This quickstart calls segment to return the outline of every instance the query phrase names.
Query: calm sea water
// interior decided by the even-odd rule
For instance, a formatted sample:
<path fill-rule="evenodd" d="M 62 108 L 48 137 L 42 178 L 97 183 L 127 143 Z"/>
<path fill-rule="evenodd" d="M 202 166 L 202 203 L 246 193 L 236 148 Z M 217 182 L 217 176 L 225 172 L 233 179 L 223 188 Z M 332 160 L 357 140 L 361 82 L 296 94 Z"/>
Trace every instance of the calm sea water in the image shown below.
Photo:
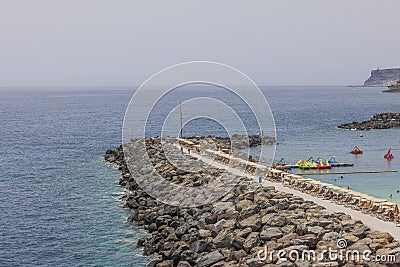
<path fill-rule="evenodd" d="M 126 222 L 127 213 L 118 199 L 122 189 L 118 186 L 119 172 L 102 163 L 102 156 L 106 149 L 115 147 L 120 144 L 121 137 L 120 130 L 124 112 L 130 94 L 128 90 L 94 90 L 71 91 L 67 88 L 58 88 L 59 92 L 34 88 L 35 92 L 26 91 L 0 92 L 0 134 L 1 138 L 0 169 L 0 260 L 0 266 L 142 266 L 144 261 L 140 250 L 136 248 L 136 241 L 143 233 Z"/>
<path fill-rule="evenodd" d="M 117 147 L 121 142 L 121 130 L 124 113 L 134 90 L 127 88 L 21 88 L 0 90 L 0 138 L 1 142 L 0 165 L 0 257 L 2 266 L 66 266 L 144 266 L 147 259 L 141 256 L 141 250 L 136 247 L 136 240 L 146 234 L 142 230 L 126 223 L 127 212 L 118 199 L 122 189 L 117 184 L 119 172 L 101 161 L 105 149 Z M 318 87 L 263 87 L 263 91 L 270 103 L 276 121 L 278 142 L 276 158 L 284 157 L 291 164 L 302 158 L 335 155 L 337 160 L 355 163 L 355 167 L 336 169 L 342 171 L 385 170 L 389 169 L 400 170 L 400 129 L 364 131 L 364 137 L 360 139 L 358 131 L 346 131 L 335 128 L 339 123 L 368 119 L 372 114 L 380 112 L 400 111 L 400 94 L 385 94 L 376 88 Z M 223 100 L 233 107 L 245 121 L 250 133 L 257 130 L 251 113 L 233 96 L 217 88 L 202 87 L 197 89 L 185 88 L 163 99 L 156 110 L 151 114 L 146 135 L 159 135 L 159 129 L 169 109 L 180 101 L 197 96 L 208 96 Z M 343 180 L 335 175 L 321 175 L 314 178 L 352 188 L 375 196 L 387 198 L 391 192 L 396 202 L 400 200 L 396 190 L 400 188 L 400 174 L 396 173 L 344 175 Z M 184 128 L 184 134 L 207 134 L 226 135 L 224 129 L 210 120 L 197 120 L 190 123 Z M 383 159 L 383 154 L 391 146 L 395 158 L 390 162 Z M 356 156 L 348 154 L 355 144 L 364 150 L 364 154 Z"/>

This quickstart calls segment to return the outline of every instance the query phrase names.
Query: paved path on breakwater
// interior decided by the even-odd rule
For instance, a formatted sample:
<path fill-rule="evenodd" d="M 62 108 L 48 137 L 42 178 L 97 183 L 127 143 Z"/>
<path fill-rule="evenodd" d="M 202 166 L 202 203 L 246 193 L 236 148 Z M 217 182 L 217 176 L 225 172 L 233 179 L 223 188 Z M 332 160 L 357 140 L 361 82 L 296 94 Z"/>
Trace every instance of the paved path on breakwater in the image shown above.
<path fill-rule="evenodd" d="M 360 220 L 367 226 L 374 230 L 383 232 L 387 232 L 393 236 L 396 240 L 400 241 L 400 227 L 396 227 L 396 225 L 392 222 L 383 221 L 375 217 L 365 214 L 360 211 L 355 210 L 339 205 L 328 200 L 321 199 L 284 186 L 280 183 L 273 182 L 269 181 L 265 181 L 261 184 L 264 186 L 273 186 L 279 191 L 292 194 L 299 197 L 302 197 L 304 200 L 311 201 L 325 208 L 329 211 L 336 212 L 342 212 L 351 216 L 355 220 Z M 220 163 L 216 162 L 209 158 L 194 153 L 189 154 L 201 160 L 206 163 L 211 165 L 217 168 L 224 169 L 236 175 L 243 176 L 243 175 L 254 180 L 258 182 L 258 178 L 250 174 L 244 173 L 238 169 L 229 167 Z"/>

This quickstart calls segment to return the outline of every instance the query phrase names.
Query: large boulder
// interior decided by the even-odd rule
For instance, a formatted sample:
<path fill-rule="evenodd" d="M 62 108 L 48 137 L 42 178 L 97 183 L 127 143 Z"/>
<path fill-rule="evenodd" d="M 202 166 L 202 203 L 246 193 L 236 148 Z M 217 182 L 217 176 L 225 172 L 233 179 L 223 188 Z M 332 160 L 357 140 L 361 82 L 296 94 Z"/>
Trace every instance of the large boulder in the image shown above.
<path fill-rule="evenodd" d="M 246 218 L 239 222 L 239 224 L 241 228 L 245 228 L 250 227 L 254 232 L 259 230 L 260 229 L 262 225 L 261 223 L 261 219 L 259 215 L 253 215 L 253 216 Z"/>
<path fill-rule="evenodd" d="M 212 265 L 224 259 L 224 256 L 217 250 L 214 251 L 209 253 L 203 256 L 199 257 L 196 261 L 196 266 L 201 267 L 207 267 Z"/>
<path fill-rule="evenodd" d="M 248 252 L 250 252 L 250 250 L 258 245 L 260 241 L 259 237 L 259 233 L 257 232 L 254 232 L 250 233 L 243 244 L 243 248 Z"/>

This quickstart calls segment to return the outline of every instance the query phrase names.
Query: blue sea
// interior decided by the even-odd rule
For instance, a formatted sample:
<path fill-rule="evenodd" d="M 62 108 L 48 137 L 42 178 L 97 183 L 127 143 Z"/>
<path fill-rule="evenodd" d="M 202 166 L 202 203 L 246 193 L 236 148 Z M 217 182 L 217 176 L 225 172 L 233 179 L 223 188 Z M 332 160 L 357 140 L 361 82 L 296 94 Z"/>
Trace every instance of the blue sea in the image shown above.
<path fill-rule="evenodd" d="M 128 211 L 122 208 L 123 203 L 118 200 L 124 189 L 118 186 L 119 171 L 101 161 L 103 154 L 108 149 L 117 147 L 121 142 L 121 130 L 125 111 L 135 88 L 121 87 L 93 88 L 0 88 L 0 138 L 1 142 L 0 165 L 0 252 L 1 266 L 145 266 L 148 258 L 141 256 L 142 250 L 136 246 L 137 239 L 147 235 L 142 229 L 126 222 Z M 337 125 L 346 122 L 366 120 L 376 112 L 400 112 L 400 94 L 382 94 L 382 88 L 316 87 L 261 87 L 269 102 L 275 118 L 278 142 L 275 159 L 285 158 L 287 163 L 294 163 L 301 158 L 318 157 L 328 158 L 334 155 L 338 161 L 355 163 L 354 167 L 336 169 L 340 171 L 400 170 L 400 129 L 377 130 L 365 131 L 362 138 L 359 131 L 338 130 Z M 220 88 L 203 87 L 199 88 L 184 88 L 160 102 L 159 110 L 151 114 L 147 135 L 159 135 L 159 128 L 166 116 L 167 112 L 181 101 L 198 96 L 209 96 L 229 102 L 246 122 L 250 134 L 257 130 L 250 112 L 231 96 Z M 400 173 L 342 175 L 342 179 L 335 175 L 317 175 L 312 178 L 344 186 L 386 199 L 393 193 L 393 201 L 400 202 L 400 196 L 395 191 L 400 188 Z M 197 120 L 185 126 L 184 134 L 207 134 L 226 135 L 223 128 L 208 120 Z M 383 155 L 390 146 L 395 157 L 392 161 L 383 160 Z M 357 156 L 348 153 L 357 144 L 365 153 Z"/>

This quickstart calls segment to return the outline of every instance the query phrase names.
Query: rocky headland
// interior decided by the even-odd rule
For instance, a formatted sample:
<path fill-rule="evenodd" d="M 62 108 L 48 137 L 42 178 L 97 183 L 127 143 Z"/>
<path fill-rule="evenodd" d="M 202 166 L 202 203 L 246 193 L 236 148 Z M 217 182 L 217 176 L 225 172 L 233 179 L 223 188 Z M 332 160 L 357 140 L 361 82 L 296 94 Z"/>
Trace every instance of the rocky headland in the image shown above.
<path fill-rule="evenodd" d="M 364 86 L 388 86 L 394 83 L 398 80 L 400 80 L 400 68 L 394 68 L 390 69 L 382 69 L 372 70 L 371 72 L 371 76 L 364 82 Z"/>
<path fill-rule="evenodd" d="M 397 127 L 400 127 L 400 113 L 380 113 L 374 115 L 368 120 L 360 122 L 354 121 L 354 122 L 342 124 L 337 127 L 339 128 L 349 130 L 362 130 L 381 129 L 385 129 Z"/>
<path fill-rule="evenodd" d="M 183 267 L 198 266 L 202 267 L 243 266 L 255 267 L 264 266 L 400 266 L 400 263 L 384 264 L 373 262 L 340 259 L 332 260 L 327 257 L 317 262 L 307 261 L 278 260 L 277 255 L 261 260 L 256 256 L 268 246 L 268 251 L 296 251 L 300 253 L 310 250 L 320 253 L 329 248 L 337 249 L 337 241 L 342 238 L 347 240 L 348 249 L 362 251 L 370 250 L 373 255 L 396 255 L 399 261 L 400 244 L 387 233 L 374 231 L 365 226 L 361 221 L 354 220 L 346 214 L 326 211 L 320 206 L 296 196 L 278 191 L 273 187 L 264 187 L 245 177 L 225 196 L 214 203 L 192 208 L 181 208 L 161 203 L 147 194 L 135 181 L 128 169 L 122 146 L 114 150 L 108 150 L 105 155 L 105 161 L 117 165 L 122 174 L 119 184 L 126 189 L 126 194 L 122 199 L 131 213 L 127 221 L 140 225 L 150 233 L 151 237 L 139 240 L 138 245 L 143 246 L 145 255 L 157 255 L 156 259 L 151 260 L 147 265 L 159 267 L 176 266 Z M 169 163 L 162 151 L 159 138 L 151 138 L 145 141 L 157 172 L 170 181 L 187 186 L 195 186 L 207 184 L 210 178 L 219 176 L 223 171 L 206 165 L 202 171 L 192 173 L 178 169 Z"/>

